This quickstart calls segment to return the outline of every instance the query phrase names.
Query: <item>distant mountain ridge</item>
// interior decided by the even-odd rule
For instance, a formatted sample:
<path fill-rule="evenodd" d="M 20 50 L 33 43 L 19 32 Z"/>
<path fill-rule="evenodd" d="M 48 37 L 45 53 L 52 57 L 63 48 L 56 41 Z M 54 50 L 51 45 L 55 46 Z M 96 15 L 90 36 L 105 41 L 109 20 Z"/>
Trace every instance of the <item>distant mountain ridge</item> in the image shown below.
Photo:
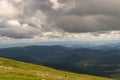
<path fill-rule="evenodd" d="M 18 47 L 10 48 L 0 49 L 0 56 L 3 57 L 14 59 L 20 61 L 22 61 L 37 64 L 41 64 L 46 66 L 63 70 L 75 72 L 80 73 L 90 74 L 92 75 L 105 76 L 109 77 L 116 76 L 117 73 L 119 76 L 120 62 L 120 50 L 118 49 L 108 49 L 104 50 L 104 48 L 102 49 L 103 48 L 98 49 L 94 48 L 87 48 L 79 47 L 75 48 L 63 46 L 57 45 L 53 45 L 55 46 L 34 46 Z"/>
<path fill-rule="evenodd" d="M 120 41 L 55 41 L 51 42 L 53 41 L 49 42 L 50 41 L 46 42 L 38 42 L 34 43 L 36 42 L 32 43 L 20 43 L 6 44 L 0 44 L 0 48 L 3 48 L 1 49 L 5 48 L 18 47 L 29 46 L 33 45 L 40 46 L 56 46 L 57 45 L 66 47 L 75 48 L 90 48 L 101 49 L 102 48 L 103 49 L 105 47 L 111 48 L 115 47 L 119 47 Z"/>
<path fill-rule="evenodd" d="M 94 42 L 96 43 L 93 42 L 89 43 L 91 42 L 85 43 L 81 43 L 77 42 L 79 43 L 75 42 L 77 43 L 65 44 L 60 46 L 63 46 L 71 48 L 82 48 L 95 49 L 108 50 L 119 50 L 120 48 L 120 42 L 107 42 L 103 43 L 99 42 L 98 43 Z"/>

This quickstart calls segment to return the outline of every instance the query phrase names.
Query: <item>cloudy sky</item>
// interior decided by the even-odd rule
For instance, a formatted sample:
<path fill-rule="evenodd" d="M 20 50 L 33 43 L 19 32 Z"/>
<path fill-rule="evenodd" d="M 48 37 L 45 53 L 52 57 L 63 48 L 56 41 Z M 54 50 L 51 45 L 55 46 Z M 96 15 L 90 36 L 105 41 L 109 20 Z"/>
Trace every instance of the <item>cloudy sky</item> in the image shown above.
<path fill-rule="evenodd" d="M 0 43 L 7 43 L 30 42 L 49 41 L 56 41 L 73 40 L 84 41 L 103 40 L 120 40 L 120 0 L 0 0 Z"/>

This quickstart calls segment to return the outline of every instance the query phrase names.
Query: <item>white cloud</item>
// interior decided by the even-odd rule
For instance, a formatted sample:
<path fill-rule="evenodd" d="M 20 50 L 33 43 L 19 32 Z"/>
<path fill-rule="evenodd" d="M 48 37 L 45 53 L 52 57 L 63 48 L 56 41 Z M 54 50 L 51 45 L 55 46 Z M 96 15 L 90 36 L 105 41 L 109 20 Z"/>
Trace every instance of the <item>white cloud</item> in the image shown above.
<path fill-rule="evenodd" d="M 70 1 L 64 0 L 68 2 L 64 3 L 62 3 L 58 0 L 49 0 L 52 4 L 52 8 L 56 10 L 57 10 L 61 9 L 65 12 L 71 9 L 75 8 L 76 4 L 74 0 L 68 0 Z"/>
<path fill-rule="evenodd" d="M 16 20 L 9 20 L 8 23 L 9 25 L 16 26 L 20 26 L 21 24 Z"/>
<path fill-rule="evenodd" d="M 66 5 L 65 4 L 59 3 L 58 0 L 48 0 L 53 4 L 52 8 L 58 10 L 56 9 L 62 8 Z"/>
<path fill-rule="evenodd" d="M 35 36 L 32 38 L 28 38 L 16 39 L 8 37 L 0 37 L 0 44 L 4 44 L 19 43 L 33 43 L 34 44 L 35 43 L 44 42 L 59 41 L 104 41 L 119 40 L 120 38 L 120 34 L 119 36 L 120 32 L 120 31 L 111 31 L 107 33 L 99 34 L 99 36 L 92 35 L 91 33 L 72 33 L 74 34 L 70 33 L 65 33 L 63 34 L 59 32 L 53 31 L 55 32 L 49 32 L 41 33 L 44 35 L 40 37 L 41 36 Z"/>
<path fill-rule="evenodd" d="M 18 7 L 16 6 L 11 2 L 7 0 L 0 0 L 0 16 L 3 17 L 1 16 L 8 17 L 15 17 L 21 15 L 23 13 L 19 10 L 21 9 L 16 8 Z"/>

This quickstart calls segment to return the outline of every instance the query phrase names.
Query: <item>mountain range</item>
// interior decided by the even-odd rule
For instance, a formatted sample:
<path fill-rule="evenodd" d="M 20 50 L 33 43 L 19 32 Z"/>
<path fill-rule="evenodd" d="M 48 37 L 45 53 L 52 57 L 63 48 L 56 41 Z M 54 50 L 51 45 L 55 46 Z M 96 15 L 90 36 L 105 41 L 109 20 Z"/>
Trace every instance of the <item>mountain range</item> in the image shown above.
<path fill-rule="evenodd" d="M 12 59 L 25 62 L 41 65 L 47 66 L 53 68 L 78 73 L 88 74 L 97 76 L 112 77 L 112 78 L 118 76 L 119 76 L 120 62 L 120 53 L 119 46 L 113 46 L 112 44 L 112 47 L 110 46 L 105 45 L 105 46 L 90 47 L 86 47 L 76 46 L 77 47 L 71 46 L 64 46 L 58 45 L 48 46 L 44 45 L 46 46 L 30 46 L 18 47 L 8 48 L 0 49 L 0 57 L 3 57 Z"/>

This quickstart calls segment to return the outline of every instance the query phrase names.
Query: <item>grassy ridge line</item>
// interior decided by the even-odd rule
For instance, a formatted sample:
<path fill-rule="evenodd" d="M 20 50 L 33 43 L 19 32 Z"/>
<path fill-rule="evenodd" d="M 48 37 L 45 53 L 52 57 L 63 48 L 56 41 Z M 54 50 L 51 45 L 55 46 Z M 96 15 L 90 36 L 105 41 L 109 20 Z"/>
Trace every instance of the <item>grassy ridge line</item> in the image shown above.
<path fill-rule="evenodd" d="M 77 74 L 69 72 L 62 71 L 54 69 L 48 68 L 49 67 L 40 66 L 32 64 L 21 62 L 17 61 L 4 58 L 0 58 L 0 80 L 112 80 L 110 79 L 99 77 L 93 76 L 81 74 Z"/>

